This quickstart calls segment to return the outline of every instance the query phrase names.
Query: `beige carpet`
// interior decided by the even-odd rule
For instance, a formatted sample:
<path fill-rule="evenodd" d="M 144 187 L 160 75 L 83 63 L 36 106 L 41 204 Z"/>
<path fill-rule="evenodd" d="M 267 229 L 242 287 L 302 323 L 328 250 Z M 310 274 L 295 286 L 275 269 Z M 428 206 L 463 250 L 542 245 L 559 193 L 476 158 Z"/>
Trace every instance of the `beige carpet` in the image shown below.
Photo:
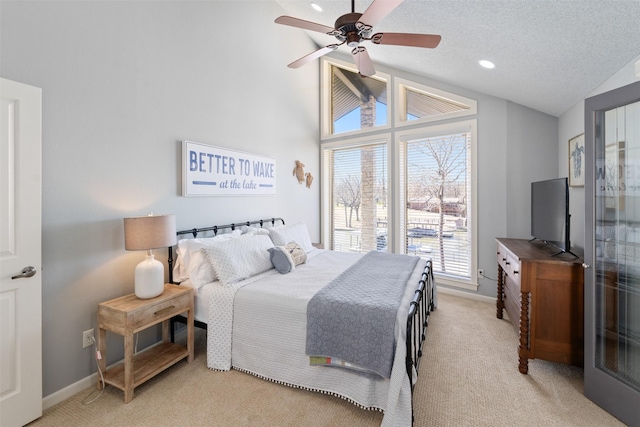
<path fill-rule="evenodd" d="M 440 293 L 438 308 L 432 315 L 427 333 L 426 348 L 420 367 L 420 375 L 414 398 L 415 426 L 623 426 L 620 422 L 583 396 L 583 369 L 533 359 L 529 365 L 529 376 L 518 373 L 516 333 L 507 319 L 500 320 L 495 318 L 495 305 Z M 183 361 L 134 390 L 135 398 L 130 404 L 123 404 L 123 392 L 108 386 L 102 396 L 92 404 L 84 405 L 82 401 L 96 393 L 90 388 L 45 411 L 43 417 L 29 425 L 34 427 L 47 426 L 325 426 L 379 426 L 382 417 L 380 413 L 362 410 L 338 398 L 274 384 L 237 371 L 219 372 L 207 370 L 204 334 L 197 334 L 195 362 L 188 364 Z"/>

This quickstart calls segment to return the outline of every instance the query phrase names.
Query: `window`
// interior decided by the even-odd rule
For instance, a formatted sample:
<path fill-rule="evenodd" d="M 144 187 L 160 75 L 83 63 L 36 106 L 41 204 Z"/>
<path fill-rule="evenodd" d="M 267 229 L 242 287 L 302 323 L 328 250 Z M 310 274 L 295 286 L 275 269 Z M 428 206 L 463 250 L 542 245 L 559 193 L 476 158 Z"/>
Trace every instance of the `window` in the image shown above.
<path fill-rule="evenodd" d="M 325 245 L 337 251 L 366 252 L 373 250 L 387 251 L 387 211 L 388 207 L 387 194 L 387 156 L 388 144 L 384 141 L 371 141 L 353 146 L 325 147 L 323 159 L 323 176 L 331 178 L 324 180 L 326 187 L 325 195 L 331 198 L 323 203 L 325 212 L 324 216 L 329 225 L 325 229 Z"/>
<path fill-rule="evenodd" d="M 325 97 L 328 114 L 323 116 L 323 134 L 327 136 L 349 133 L 388 126 L 389 118 L 387 105 L 388 93 L 388 80 L 380 73 L 374 77 L 363 77 L 355 70 L 346 65 L 339 65 L 323 61 L 323 86 L 328 88 Z"/>
<path fill-rule="evenodd" d="M 476 122 L 465 118 L 477 112 L 477 104 L 473 100 L 388 75 L 381 79 L 362 78 L 348 66 L 333 59 L 324 58 L 321 90 L 323 134 L 322 141 L 322 228 L 323 242 L 326 248 L 341 251 L 367 252 L 373 250 L 410 254 L 432 259 L 439 282 L 470 289 L 477 289 L 476 265 L 475 188 L 475 146 Z M 367 90 L 377 96 L 361 96 Z M 365 107 L 375 114 L 363 114 Z M 394 85 L 386 85 L 393 79 Z"/>
<path fill-rule="evenodd" d="M 472 141 L 473 127 L 469 121 L 461 124 L 441 126 L 399 135 L 400 159 L 404 176 L 401 181 L 401 193 L 404 194 L 403 209 L 401 216 L 401 232 L 406 238 L 404 245 L 405 252 L 433 259 L 434 271 L 455 280 L 470 281 L 474 270 L 473 247 L 475 228 L 472 218 L 474 213 L 472 173 L 474 169 L 472 159 Z"/>
<path fill-rule="evenodd" d="M 422 85 L 403 79 L 396 78 L 396 90 L 398 93 L 398 105 L 396 109 L 396 121 L 398 125 L 413 124 L 423 122 L 430 122 L 458 117 L 468 116 L 477 112 L 477 103 L 473 100 L 457 95 L 445 92 L 435 88 Z"/>

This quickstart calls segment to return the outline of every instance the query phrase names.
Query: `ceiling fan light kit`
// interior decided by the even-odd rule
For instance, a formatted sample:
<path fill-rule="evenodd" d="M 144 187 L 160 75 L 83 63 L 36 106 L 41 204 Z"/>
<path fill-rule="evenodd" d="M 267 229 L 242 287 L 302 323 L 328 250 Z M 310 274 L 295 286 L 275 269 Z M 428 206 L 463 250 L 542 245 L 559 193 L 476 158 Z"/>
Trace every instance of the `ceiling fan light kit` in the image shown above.
<path fill-rule="evenodd" d="M 392 45 L 431 48 L 437 47 L 441 39 L 440 35 L 400 33 L 378 33 L 371 35 L 374 26 L 404 0 L 374 0 L 364 13 L 355 13 L 355 0 L 352 0 L 352 12 L 339 17 L 335 22 L 333 28 L 328 26 L 287 16 L 281 16 L 276 19 L 275 23 L 327 34 L 336 38 L 340 43 L 325 46 L 289 64 L 289 68 L 298 68 L 336 49 L 343 44 L 353 48 L 351 52 L 359 72 L 363 77 L 375 75 L 375 68 L 365 47 L 360 44 L 366 40 L 378 45 Z"/>

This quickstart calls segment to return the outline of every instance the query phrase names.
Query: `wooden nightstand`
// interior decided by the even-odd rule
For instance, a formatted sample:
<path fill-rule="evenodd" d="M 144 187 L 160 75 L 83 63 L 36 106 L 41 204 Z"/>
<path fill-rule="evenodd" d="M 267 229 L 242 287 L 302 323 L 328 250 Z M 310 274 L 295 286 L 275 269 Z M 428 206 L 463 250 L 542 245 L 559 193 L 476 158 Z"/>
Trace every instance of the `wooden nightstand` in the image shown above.
<path fill-rule="evenodd" d="M 98 307 L 98 347 L 103 357 L 99 360 L 100 368 L 104 374 L 104 382 L 124 391 L 125 403 L 129 403 L 134 397 L 134 388 L 148 380 L 165 369 L 186 357 L 190 363 L 194 357 L 194 297 L 192 288 L 165 283 L 165 290 L 160 296 L 149 299 L 140 299 L 132 294 L 101 303 Z M 124 362 L 106 370 L 106 331 L 110 331 L 124 337 Z M 162 322 L 162 330 L 163 342 L 134 355 L 134 334 Z M 169 336 L 170 318 L 188 311 L 187 326 L 187 347 L 179 345 L 170 342 Z M 99 379 L 98 388 L 102 386 Z"/>

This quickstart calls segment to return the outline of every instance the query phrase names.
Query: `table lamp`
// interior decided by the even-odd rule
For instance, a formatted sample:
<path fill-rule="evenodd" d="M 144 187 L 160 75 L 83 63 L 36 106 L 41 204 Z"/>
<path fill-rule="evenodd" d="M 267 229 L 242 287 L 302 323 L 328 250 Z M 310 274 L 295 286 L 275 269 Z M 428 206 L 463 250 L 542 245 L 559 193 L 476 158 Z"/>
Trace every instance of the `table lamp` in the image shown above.
<path fill-rule="evenodd" d="M 164 265 L 153 257 L 152 249 L 171 246 L 177 243 L 175 220 L 175 215 L 156 215 L 151 214 L 147 216 L 124 218 L 125 250 L 149 250 L 146 258 L 135 267 L 135 294 L 138 298 L 145 299 L 152 298 L 162 294 L 164 287 Z"/>

